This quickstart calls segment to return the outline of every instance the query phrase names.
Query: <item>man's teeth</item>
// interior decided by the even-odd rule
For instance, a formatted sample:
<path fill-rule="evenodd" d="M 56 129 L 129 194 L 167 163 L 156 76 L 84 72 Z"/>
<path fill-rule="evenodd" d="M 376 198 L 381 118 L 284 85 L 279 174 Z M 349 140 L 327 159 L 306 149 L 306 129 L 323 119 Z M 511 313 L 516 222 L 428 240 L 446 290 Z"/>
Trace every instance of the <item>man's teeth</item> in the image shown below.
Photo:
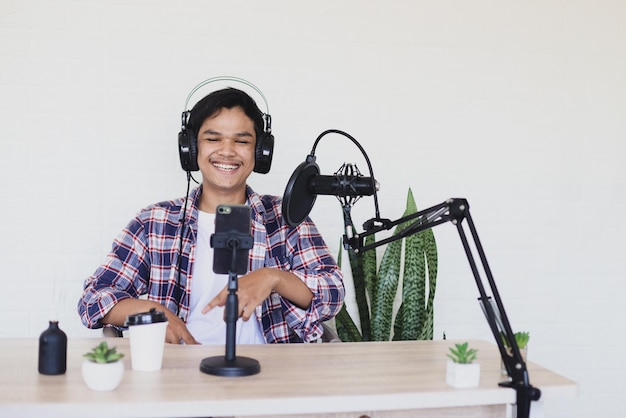
<path fill-rule="evenodd" d="M 238 165 L 223 164 L 215 163 L 214 162 L 214 166 L 219 169 L 224 170 L 230 170 L 228 171 L 236 170 L 238 167 Z"/>

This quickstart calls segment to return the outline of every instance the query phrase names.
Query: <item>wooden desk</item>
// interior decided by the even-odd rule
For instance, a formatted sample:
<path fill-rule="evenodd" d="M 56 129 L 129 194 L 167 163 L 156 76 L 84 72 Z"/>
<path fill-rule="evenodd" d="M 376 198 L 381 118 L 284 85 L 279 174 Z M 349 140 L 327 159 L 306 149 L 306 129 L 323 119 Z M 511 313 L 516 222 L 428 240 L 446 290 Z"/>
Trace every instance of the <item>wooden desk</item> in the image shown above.
<path fill-rule="evenodd" d="M 225 355 L 223 346 L 184 346 L 166 345 L 162 370 L 155 372 L 140 372 L 131 370 L 129 339 L 109 339 L 123 354 L 126 370 L 121 385 L 113 392 L 93 392 L 82 381 L 81 370 L 82 354 L 99 343 L 98 339 L 69 340 L 67 374 L 59 376 L 44 376 L 37 373 L 38 340 L 34 339 L 0 339 L 0 417 L 50 416 L 74 417 L 103 416 L 110 417 L 243 416 L 359 417 L 363 415 L 374 417 L 505 417 L 506 404 L 515 403 L 515 391 L 497 386 L 501 380 L 499 355 L 494 344 L 471 340 L 470 345 L 478 348 L 481 367 L 481 385 L 474 389 L 454 389 L 445 384 L 446 351 L 453 341 L 431 341 L 243 346 L 237 347 L 237 355 L 255 358 L 261 363 L 261 373 L 246 377 L 221 377 L 204 374 L 199 371 L 199 363 L 204 357 Z M 574 382 L 531 363 L 529 369 L 531 383 L 542 390 L 542 400 L 548 402 L 563 397 L 574 397 L 578 388 Z"/>

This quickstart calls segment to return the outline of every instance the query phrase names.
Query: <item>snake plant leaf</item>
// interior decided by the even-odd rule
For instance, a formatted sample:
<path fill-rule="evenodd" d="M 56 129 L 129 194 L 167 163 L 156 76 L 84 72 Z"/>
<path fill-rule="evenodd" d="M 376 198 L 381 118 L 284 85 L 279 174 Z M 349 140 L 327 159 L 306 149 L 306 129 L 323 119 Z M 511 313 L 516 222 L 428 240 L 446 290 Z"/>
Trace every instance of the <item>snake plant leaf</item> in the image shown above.
<path fill-rule="evenodd" d="M 372 299 L 376 299 L 377 295 L 378 284 L 377 261 L 377 253 L 375 249 L 373 249 L 360 254 L 363 261 L 363 271 L 367 293 L 369 294 Z M 365 238 L 364 246 L 373 245 L 375 242 L 375 235 L 370 235 Z"/>
<path fill-rule="evenodd" d="M 375 276 L 375 266 L 376 260 L 375 255 L 375 251 L 369 251 L 364 254 L 357 254 L 351 247 L 348 252 L 352 273 L 355 291 L 355 295 L 361 327 L 361 335 L 362 341 L 370 341 L 371 337 L 371 327 L 369 306 L 366 295 L 369 284 L 372 280 L 371 264 L 374 263 L 374 271 L 373 276 Z M 370 241 L 366 238 L 365 245 L 368 245 Z M 353 226 L 353 235 L 357 233 Z M 367 253 L 373 253 L 373 262 L 372 259 L 372 254 Z"/>
<path fill-rule="evenodd" d="M 391 332 L 391 323 L 393 315 L 393 307 L 397 292 L 398 285 L 401 274 L 401 264 L 403 245 L 406 238 L 388 243 L 379 267 L 376 303 L 372 307 L 372 339 L 375 341 L 389 341 Z M 407 205 L 403 217 L 416 212 L 416 207 L 411 190 L 409 189 L 407 200 Z M 393 234 L 396 235 L 410 225 L 410 222 L 406 222 L 397 226 Z M 415 306 L 416 288 L 408 288 L 409 297 L 413 299 L 410 303 Z M 415 313 L 408 311 L 405 307 L 402 311 L 404 315 L 410 315 Z M 404 322 L 405 326 L 409 322 Z M 407 255 L 405 247 L 405 256 Z"/>
<path fill-rule="evenodd" d="M 335 324 L 338 336 L 341 341 L 346 342 L 359 342 L 363 340 L 358 328 L 352 319 L 347 310 L 345 302 L 339 313 L 335 317 Z"/>
<path fill-rule="evenodd" d="M 433 338 L 433 332 L 434 300 L 436 287 L 437 265 L 437 249 L 432 230 L 428 229 L 409 236 L 405 238 L 404 259 L 401 304 L 395 317 L 393 340 L 427 340 Z M 407 196 L 407 208 L 404 216 L 417 211 L 411 188 Z"/>
<path fill-rule="evenodd" d="M 429 286 L 428 293 L 428 297 L 426 303 L 426 309 L 422 324 L 422 328 L 417 338 L 421 340 L 433 339 L 434 327 L 434 301 L 437 281 L 438 265 L 438 256 L 435 238 L 432 229 L 428 229 L 419 234 L 423 242 L 424 251 L 428 273 L 428 282 Z"/>
<path fill-rule="evenodd" d="M 359 333 L 356 326 L 347 311 L 339 314 L 341 323 L 337 323 L 337 329 L 340 339 L 345 342 L 366 341 L 371 341 L 371 331 L 370 308 L 367 295 L 369 293 L 369 301 L 373 300 L 372 294 L 378 281 L 376 269 L 376 251 L 372 250 L 358 254 L 351 248 L 348 248 L 348 254 L 352 273 L 355 296 L 359 316 L 361 332 Z M 369 245 L 375 242 L 375 236 L 371 235 L 365 238 L 364 245 Z M 341 260 L 341 249 L 338 260 Z M 353 227 L 353 235 L 356 231 Z M 337 263 L 341 268 L 341 262 Z M 356 328 L 357 332 L 353 332 Z"/>
<path fill-rule="evenodd" d="M 393 340 L 414 340 L 418 338 L 424 320 L 425 312 L 425 301 L 426 263 L 424 257 L 423 238 L 421 233 L 417 233 L 409 236 L 404 239 L 405 243 L 404 252 L 404 262 L 402 274 L 403 279 L 402 286 L 402 298 L 400 307 L 396 315 Z M 407 196 L 407 202 L 404 216 L 417 212 L 417 208 L 410 187 Z"/>
<path fill-rule="evenodd" d="M 377 295 L 372 304 L 372 314 L 371 318 L 372 330 L 372 341 L 388 341 L 390 337 L 394 301 L 396 296 L 400 272 L 400 261 L 402 240 L 399 240 L 388 244 L 381 261 L 378 277 Z"/>
<path fill-rule="evenodd" d="M 425 262 L 421 249 L 422 240 L 419 233 L 405 238 L 405 252 L 403 272 L 402 293 L 402 299 L 401 304 L 395 319 L 393 340 L 413 340 L 417 339 L 425 314 Z"/>
<path fill-rule="evenodd" d="M 398 312 L 394 326 L 394 340 L 428 340 L 433 338 L 434 299 L 435 295 L 437 274 L 437 251 L 433 232 L 429 229 L 407 238 L 415 238 L 414 243 L 407 239 L 407 245 L 403 283 L 403 299 L 402 304 Z M 417 298 L 413 298 L 404 288 L 411 288 L 418 286 Z M 411 308 L 410 314 L 404 309 L 405 305 Z M 407 247 L 413 244 L 413 248 Z M 428 281 L 428 289 L 425 288 Z"/>
<path fill-rule="evenodd" d="M 350 248 L 348 252 L 352 274 L 355 293 L 355 297 L 361 325 L 361 332 L 358 328 L 349 314 L 346 307 L 345 302 L 335 320 L 337 332 L 341 341 L 347 342 L 368 341 L 370 337 L 370 325 L 369 308 L 367 302 L 366 290 L 363 269 L 363 259 L 360 257 Z M 342 241 L 340 241 L 339 254 L 337 260 L 337 264 L 341 269 L 342 263 Z M 353 234 L 357 233 L 354 226 Z"/>

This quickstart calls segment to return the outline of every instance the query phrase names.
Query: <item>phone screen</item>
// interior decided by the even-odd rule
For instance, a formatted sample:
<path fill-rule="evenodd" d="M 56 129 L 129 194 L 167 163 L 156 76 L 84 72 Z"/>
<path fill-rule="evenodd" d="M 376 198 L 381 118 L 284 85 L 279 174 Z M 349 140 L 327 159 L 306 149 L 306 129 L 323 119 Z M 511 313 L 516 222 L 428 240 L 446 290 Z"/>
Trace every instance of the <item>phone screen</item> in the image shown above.
<path fill-rule="evenodd" d="M 213 268 L 214 273 L 219 274 L 226 274 L 230 273 L 233 268 L 233 256 L 235 257 L 234 271 L 232 272 L 238 275 L 242 275 L 248 273 L 249 253 L 253 242 L 251 234 L 251 211 L 249 206 L 243 205 L 219 205 L 216 209 L 215 228 L 215 232 L 211 237 L 211 245 L 214 249 Z M 233 243 L 236 249 L 233 254 Z"/>

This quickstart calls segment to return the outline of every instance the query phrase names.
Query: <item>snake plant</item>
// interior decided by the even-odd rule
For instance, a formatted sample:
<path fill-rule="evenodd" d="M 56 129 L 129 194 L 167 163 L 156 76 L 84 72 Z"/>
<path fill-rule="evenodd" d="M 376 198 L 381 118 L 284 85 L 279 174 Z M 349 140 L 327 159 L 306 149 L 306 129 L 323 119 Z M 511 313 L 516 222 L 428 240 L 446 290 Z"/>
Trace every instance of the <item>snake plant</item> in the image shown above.
<path fill-rule="evenodd" d="M 361 329 L 357 327 L 347 311 L 345 303 L 335 320 L 338 335 L 343 342 L 358 341 L 422 340 L 433 339 L 433 306 L 436 286 L 437 268 L 437 249 L 433 231 L 429 229 L 387 244 L 379 265 L 376 250 L 372 249 L 358 254 L 349 248 L 348 253 L 355 289 L 355 294 Z M 406 206 L 403 217 L 418 212 L 411 189 L 409 187 Z M 394 302 L 397 296 L 401 280 L 401 302 L 398 309 L 394 313 Z M 392 234 L 397 234 L 411 223 L 407 222 L 397 226 Z M 374 234 L 365 238 L 365 246 L 375 242 Z M 341 266 L 341 252 L 337 260 Z M 392 321 L 395 317 L 393 328 L 392 335 Z"/>

